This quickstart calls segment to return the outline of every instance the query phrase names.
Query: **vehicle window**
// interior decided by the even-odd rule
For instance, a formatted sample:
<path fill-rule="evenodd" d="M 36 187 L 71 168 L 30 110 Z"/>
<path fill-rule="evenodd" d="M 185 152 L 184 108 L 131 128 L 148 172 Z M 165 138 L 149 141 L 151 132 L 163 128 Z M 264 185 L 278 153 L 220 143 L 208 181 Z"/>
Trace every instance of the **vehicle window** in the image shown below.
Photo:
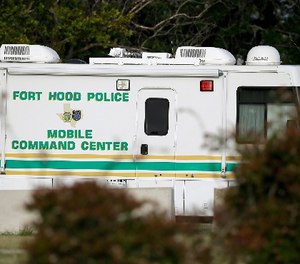
<path fill-rule="evenodd" d="M 239 143 L 251 143 L 263 141 L 272 135 L 272 133 L 277 132 L 287 127 L 288 124 L 297 119 L 297 111 L 296 107 L 297 103 L 297 95 L 294 87 L 239 87 L 237 91 L 237 138 Z"/>
<path fill-rule="evenodd" d="M 148 98 L 145 103 L 145 118 L 144 129 L 146 134 L 148 135 L 159 136 L 163 136 L 168 134 L 169 126 L 169 103 L 168 99 L 164 98 Z"/>

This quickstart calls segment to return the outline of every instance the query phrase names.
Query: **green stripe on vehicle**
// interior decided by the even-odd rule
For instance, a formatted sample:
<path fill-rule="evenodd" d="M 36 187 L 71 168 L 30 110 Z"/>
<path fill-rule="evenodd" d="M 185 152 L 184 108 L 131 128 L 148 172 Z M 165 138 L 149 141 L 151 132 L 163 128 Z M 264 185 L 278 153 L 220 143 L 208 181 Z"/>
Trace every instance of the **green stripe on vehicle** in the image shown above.
<path fill-rule="evenodd" d="M 88 169 L 95 170 L 134 170 L 149 171 L 153 170 L 168 171 L 210 171 L 215 172 L 221 170 L 221 163 L 215 162 L 201 162 L 195 163 L 187 162 L 183 163 L 169 162 L 149 162 L 141 161 L 137 162 L 115 161 L 75 161 L 53 160 L 6 160 L 6 168 L 9 169 L 53 169 L 88 170 Z M 235 164 L 227 164 L 227 170 L 230 171 L 237 165 Z"/>

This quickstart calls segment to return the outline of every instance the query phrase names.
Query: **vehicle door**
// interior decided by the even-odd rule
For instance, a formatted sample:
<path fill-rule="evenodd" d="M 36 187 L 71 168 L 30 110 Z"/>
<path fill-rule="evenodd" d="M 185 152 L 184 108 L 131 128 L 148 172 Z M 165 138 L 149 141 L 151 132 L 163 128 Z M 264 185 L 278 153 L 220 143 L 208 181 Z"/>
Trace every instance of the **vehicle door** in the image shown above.
<path fill-rule="evenodd" d="M 135 152 L 136 170 L 136 175 L 142 177 L 150 177 L 175 176 L 175 162 L 174 164 L 176 141 L 175 143 L 176 133 L 176 94 L 174 90 L 160 88 L 152 89 L 148 88 L 146 89 L 142 89 L 138 92 L 137 107 L 137 120 Z"/>

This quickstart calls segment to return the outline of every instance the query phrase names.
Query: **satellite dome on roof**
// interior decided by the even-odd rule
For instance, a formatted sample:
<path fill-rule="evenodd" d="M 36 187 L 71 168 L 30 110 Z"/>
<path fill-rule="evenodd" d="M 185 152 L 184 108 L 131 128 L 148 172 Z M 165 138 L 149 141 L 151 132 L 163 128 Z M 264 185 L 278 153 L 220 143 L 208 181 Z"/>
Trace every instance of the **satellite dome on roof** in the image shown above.
<path fill-rule="evenodd" d="M 57 53 L 52 49 L 46 46 L 39 45 L 17 44 L 2 44 L 0 50 L 0 60 L 6 62 L 26 62 L 49 63 L 54 63 L 58 62 L 60 58 L 59 57 Z"/>
<path fill-rule="evenodd" d="M 236 59 L 234 57 L 230 52 L 226 50 L 221 48 L 209 47 L 203 47 L 185 46 L 181 46 L 183 47 L 179 47 L 176 51 L 175 58 L 177 59 L 181 59 L 198 60 L 198 63 L 201 64 L 224 65 L 233 65 L 236 63 Z"/>
<path fill-rule="evenodd" d="M 259 45 L 261 46 L 256 46 L 251 49 L 248 53 L 246 63 L 246 65 L 280 65 L 281 61 L 280 59 L 280 55 L 277 49 L 271 46 L 263 45 Z"/>

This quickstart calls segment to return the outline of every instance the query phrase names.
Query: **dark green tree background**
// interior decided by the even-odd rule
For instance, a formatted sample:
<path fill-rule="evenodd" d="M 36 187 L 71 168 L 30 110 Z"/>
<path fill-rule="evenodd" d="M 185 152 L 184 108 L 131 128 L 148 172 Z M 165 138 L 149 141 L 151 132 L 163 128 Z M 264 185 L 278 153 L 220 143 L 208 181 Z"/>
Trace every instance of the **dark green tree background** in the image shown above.
<path fill-rule="evenodd" d="M 249 49 L 257 44 L 274 45 L 280 52 L 284 64 L 300 64 L 300 0 L 170 0 L 166 1 L 154 0 L 73 0 L 1 0 L 0 5 L 1 10 L 0 23 L 0 43 L 33 43 L 51 46 L 58 52 L 63 59 L 76 58 L 86 59 L 91 56 L 96 56 L 107 54 L 109 48 L 113 46 L 125 46 L 154 51 L 174 52 L 178 46 L 184 45 L 221 47 L 229 50 L 237 57 L 244 59 Z"/>
<path fill-rule="evenodd" d="M 0 43 L 25 43 L 46 45 L 51 47 L 56 50 L 63 59 L 67 59 L 76 57 L 83 59 L 92 55 L 102 55 L 103 49 L 107 48 L 120 42 L 120 40 L 132 34 L 129 27 L 130 15 L 121 15 L 119 10 L 108 3 L 110 1 L 56 0 L 2 0 L 0 6 L 1 10 L 0 25 Z"/>

